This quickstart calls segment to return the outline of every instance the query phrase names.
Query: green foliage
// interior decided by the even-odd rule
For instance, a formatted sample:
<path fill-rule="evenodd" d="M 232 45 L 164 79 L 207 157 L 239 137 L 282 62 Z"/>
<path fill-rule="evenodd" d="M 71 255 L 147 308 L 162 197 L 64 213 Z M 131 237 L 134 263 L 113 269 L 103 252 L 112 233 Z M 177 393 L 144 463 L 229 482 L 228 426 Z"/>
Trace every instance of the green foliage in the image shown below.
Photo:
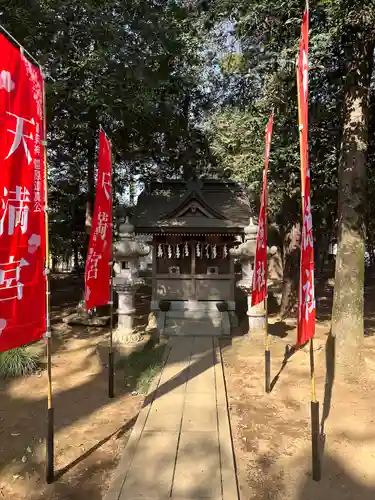
<path fill-rule="evenodd" d="M 39 365 L 39 356 L 29 348 L 25 347 L 20 347 L 0 353 L 0 377 L 5 378 L 9 378 L 30 375 L 36 371 Z"/>
<path fill-rule="evenodd" d="M 226 97 L 227 107 L 219 110 L 212 123 L 213 149 L 223 170 L 246 184 L 251 192 L 259 196 L 264 164 L 264 129 L 269 115 L 274 109 L 275 119 L 269 172 L 270 192 L 269 198 L 271 220 L 282 230 L 292 226 L 299 217 L 299 210 L 290 211 L 291 206 L 298 208 L 300 201 L 299 147 L 295 63 L 298 52 L 298 44 L 304 2 L 289 0 L 284 2 L 244 1 L 234 2 L 230 0 L 222 2 L 212 2 L 210 11 L 207 15 L 213 23 L 222 21 L 223 16 L 231 19 L 234 35 L 241 49 L 241 68 L 233 72 L 230 86 Z M 331 233 L 335 217 L 337 198 L 337 165 L 339 154 L 343 84 L 343 76 L 340 60 L 340 47 L 338 34 L 334 20 L 327 8 L 320 4 L 311 6 L 310 61 L 310 107 L 309 111 L 310 131 L 310 156 L 312 173 L 313 211 L 315 234 Z"/>
<path fill-rule="evenodd" d="M 82 254 L 85 241 L 85 219 L 86 201 L 93 198 L 93 192 L 98 128 L 100 123 L 112 139 L 114 156 L 114 180 L 116 203 L 120 200 L 125 188 L 135 181 L 157 177 L 171 177 L 209 168 L 210 163 L 206 136 L 197 125 L 201 119 L 203 109 L 199 104 L 205 101 L 201 85 L 202 56 L 199 52 L 202 45 L 202 32 L 198 14 L 190 10 L 177 0 L 103 0 L 85 0 L 78 2 L 70 0 L 36 0 L 26 5 L 24 1 L 16 0 L 0 6 L 1 23 L 41 62 L 47 75 L 47 89 L 51 226 L 51 249 L 55 255 L 70 256 L 73 252 Z"/>
<path fill-rule="evenodd" d="M 160 346 L 152 348 L 147 346 L 145 350 L 132 353 L 122 364 L 125 371 L 125 380 L 127 384 L 141 394 L 146 394 L 152 381 L 161 370 L 165 346 Z"/>

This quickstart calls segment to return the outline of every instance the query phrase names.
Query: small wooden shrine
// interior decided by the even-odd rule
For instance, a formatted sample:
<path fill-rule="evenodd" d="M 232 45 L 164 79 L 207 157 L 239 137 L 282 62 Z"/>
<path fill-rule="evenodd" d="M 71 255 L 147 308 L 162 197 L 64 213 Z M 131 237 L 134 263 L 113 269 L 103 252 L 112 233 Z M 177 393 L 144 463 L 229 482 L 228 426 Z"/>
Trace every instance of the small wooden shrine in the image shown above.
<path fill-rule="evenodd" d="M 244 232 L 244 227 L 248 225 L 250 214 L 249 200 L 243 189 L 235 182 L 206 179 L 202 180 L 153 182 L 140 194 L 133 218 L 136 234 L 141 235 L 148 235 L 153 247 L 152 303 L 151 309 L 158 312 L 161 299 L 170 301 L 170 310 L 182 311 L 216 309 L 217 302 L 226 301 L 228 311 L 235 311 L 235 284 L 234 263 L 229 251 L 236 241 L 241 240 Z"/>

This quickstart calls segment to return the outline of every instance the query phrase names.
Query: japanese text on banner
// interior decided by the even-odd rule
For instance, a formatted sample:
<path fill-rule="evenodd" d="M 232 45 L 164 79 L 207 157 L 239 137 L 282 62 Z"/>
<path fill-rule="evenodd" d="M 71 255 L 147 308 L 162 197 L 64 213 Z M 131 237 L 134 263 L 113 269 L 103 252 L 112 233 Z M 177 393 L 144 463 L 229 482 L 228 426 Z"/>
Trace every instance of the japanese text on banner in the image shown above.
<path fill-rule="evenodd" d="M 313 230 L 311 207 L 310 168 L 308 149 L 308 42 L 309 20 L 309 10 L 304 13 L 301 31 L 300 51 L 298 61 L 297 73 L 299 93 L 299 123 L 301 147 L 301 180 L 302 202 L 302 232 L 299 289 L 298 324 L 297 335 L 297 345 L 303 345 L 314 336 L 315 330 L 315 312 L 316 308 L 314 282 L 314 263 Z"/>
<path fill-rule="evenodd" d="M 0 34 L 0 114 L 3 118 L 0 122 L 0 165 L 1 169 L 0 184 L 0 352 L 32 342 L 42 337 L 46 330 L 46 278 L 44 270 L 45 264 L 45 185 L 43 101 L 43 78 L 39 69 L 32 64 L 4 36 Z"/>
<path fill-rule="evenodd" d="M 252 294 L 251 303 L 253 307 L 264 300 L 267 294 L 267 209 L 267 179 L 271 141 L 273 122 L 273 115 L 270 116 L 265 132 L 265 166 L 263 178 L 263 184 L 261 204 L 256 242 L 256 251 L 252 284 Z"/>
<path fill-rule="evenodd" d="M 96 192 L 96 199 L 88 254 L 86 262 L 85 277 L 85 297 L 86 311 L 95 307 L 107 304 L 110 299 L 110 279 L 111 273 L 110 264 L 112 253 L 112 185 L 111 146 L 103 130 L 101 130 L 99 140 L 98 178 Z"/>

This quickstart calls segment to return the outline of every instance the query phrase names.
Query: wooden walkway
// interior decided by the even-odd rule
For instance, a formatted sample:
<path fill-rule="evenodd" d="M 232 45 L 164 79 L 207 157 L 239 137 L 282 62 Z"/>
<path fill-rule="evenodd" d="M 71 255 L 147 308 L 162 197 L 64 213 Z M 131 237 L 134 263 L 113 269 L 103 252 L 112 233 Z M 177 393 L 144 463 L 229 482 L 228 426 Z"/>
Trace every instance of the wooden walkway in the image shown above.
<path fill-rule="evenodd" d="M 181 337 L 169 339 L 164 367 L 159 377 L 154 382 L 144 404 L 120 462 L 113 482 L 104 500 L 165 500 L 171 498 L 177 500 L 238 500 L 238 494 L 223 372 L 220 352 L 217 339 L 205 337 Z"/>

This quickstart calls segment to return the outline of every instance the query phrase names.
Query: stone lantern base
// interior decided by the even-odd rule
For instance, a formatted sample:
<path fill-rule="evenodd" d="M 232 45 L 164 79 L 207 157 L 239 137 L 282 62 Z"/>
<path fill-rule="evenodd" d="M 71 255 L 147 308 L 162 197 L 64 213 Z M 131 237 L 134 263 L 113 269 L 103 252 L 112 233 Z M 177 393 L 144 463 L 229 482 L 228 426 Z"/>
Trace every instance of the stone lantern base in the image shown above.
<path fill-rule="evenodd" d="M 117 312 L 118 316 L 118 324 L 113 333 L 113 342 L 117 345 L 123 345 L 125 346 L 138 343 L 142 340 L 142 335 L 134 331 L 134 315 L 135 311 L 134 302 L 135 291 L 137 286 L 128 285 L 130 286 L 117 286 L 116 289 L 118 296 L 118 308 Z"/>
<path fill-rule="evenodd" d="M 249 320 L 249 332 L 251 335 L 260 333 L 264 334 L 266 329 L 266 312 L 264 306 L 264 301 L 255 306 L 251 306 L 251 295 L 249 298 L 250 302 L 249 307 L 247 313 Z"/>

